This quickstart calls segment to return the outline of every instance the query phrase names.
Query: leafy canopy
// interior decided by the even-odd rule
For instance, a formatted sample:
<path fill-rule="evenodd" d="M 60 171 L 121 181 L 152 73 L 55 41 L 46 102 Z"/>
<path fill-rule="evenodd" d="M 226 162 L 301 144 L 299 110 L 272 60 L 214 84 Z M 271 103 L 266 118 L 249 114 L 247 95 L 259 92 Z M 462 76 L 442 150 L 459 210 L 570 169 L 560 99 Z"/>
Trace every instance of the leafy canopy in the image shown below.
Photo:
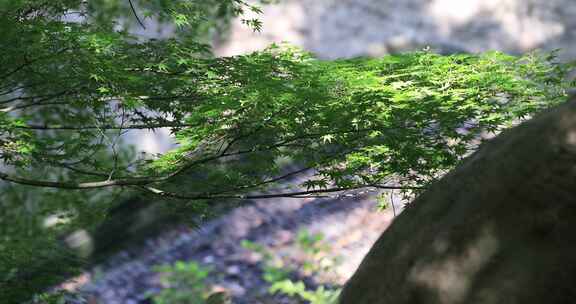
<path fill-rule="evenodd" d="M 275 46 L 247 55 L 222 58 L 212 57 L 208 43 L 235 16 L 259 9 L 240 0 L 162 1 L 0 0 L 0 80 L 0 179 L 5 190 L 0 194 L 0 285 L 32 289 L 55 282 L 49 274 L 60 269 L 49 268 L 41 279 L 30 270 L 42 266 L 42 254 L 56 256 L 57 236 L 99 221 L 106 211 L 104 201 L 121 190 L 143 191 L 166 198 L 178 199 L 191 206 L 215 199 L 265 198 L 278 196 L 303 197 L 364 187 L 417 189 L 425 186 L 478 146 L 478 140 L 485 132 L 496 132 L 551 105 L 564 101 L 569 84 L 564 79 L 571 66 L 555 63 L 553 55 L 533 53 L 519 58 L 496 52 L 443 56 L 425 51 L 374 58 L 323 61 L 290 46 Z M 122 135 L 133 130 L 168 128 L 178 141 L 178 148 L 162 155 L 141 155 L 122 145 Z M 169 39 L 145 39 L 131 34 L 131 30 L 153 19 L 171 25 L 175 35 Z M 296 189 L 282 188 L 272 193 L 260 192 L 300 174 L 308 174 L 306 181 Z M 247 19 L 243 22 L 257 30 L 261 26 L 258 20 Z M 46 217 L 57 217 L 56 225 L 46 225 Z M 31 191 L 29 186 L 45 189 L 40 192 Z M 297 163 L 297 169 L 292 169 L 285 163 Z"/>
<path fill-rule="evenodd" d="M 70 189 L 88 189 L 118 186 L 133 187 L 160 195 L 188 199 L 260 197 L 246 194 L 287 177 L 280 160 L 289 159 L 317 172 L 305 185 L 308 190 L 326 192 L 368 186 L 386 187 L 400 184 L 406 187 L 421 187 L 452 166 L 477 145 L 476 141 L 483 132 L 494 132 L 547 106 L 564 100 L 566 85 L 562 81 L 567 68 L 534 54 L 518 58 L 495 52 L 478 55 L 459 55 L 445 56 L 424 52 L 387 56 L 382 58 L 320 61 L 303 52 L 288 47 L 274 47 L 248 55 L 225 58 L 200 57 L 196 48 L 176 40 L 136 43 L 112 39 L 101 48 L 83 44 L 84 31 L 66 32 L 56 37 L 72 36 L 61 43 L 73 45 L 59 55 L 53 52 L 45 64 L 23 63 L 27 67 L 6 77 L 17 86 L 23 88 L 4 95 L 2 114 L 2 159 L 16 174 L 0 173 L 0 179 L 34 186 Z M 168 127 L 180 145 L 174 150 L 152 159 L 131 157 L 118 152 L 118 136 L 132 129 L 153 129 Z M 169 189 L 185 175 L 193 177 L 188 191 L 175 193 Z M 296 191 L 282 194 L 287 196 L 313 194 L 317 192 Z"/>

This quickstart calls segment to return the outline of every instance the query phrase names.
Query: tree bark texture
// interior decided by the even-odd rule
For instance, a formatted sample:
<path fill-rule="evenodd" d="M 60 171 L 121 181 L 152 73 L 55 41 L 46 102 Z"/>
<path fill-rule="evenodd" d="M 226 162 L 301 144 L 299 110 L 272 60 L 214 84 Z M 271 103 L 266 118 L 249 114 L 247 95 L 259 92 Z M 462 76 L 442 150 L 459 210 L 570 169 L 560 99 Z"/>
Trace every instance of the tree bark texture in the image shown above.
<path fill-rule="evenodd" d="M 518 126 L 508 130 L 484 144 L 458 167 L 434 184 L 414 201 L 379 238 L 343 290 L 340 300 L 340 304 L 487 304 L 574 303 L 576 299 L 576 97 L 567 102 L 553 108 Z"/>

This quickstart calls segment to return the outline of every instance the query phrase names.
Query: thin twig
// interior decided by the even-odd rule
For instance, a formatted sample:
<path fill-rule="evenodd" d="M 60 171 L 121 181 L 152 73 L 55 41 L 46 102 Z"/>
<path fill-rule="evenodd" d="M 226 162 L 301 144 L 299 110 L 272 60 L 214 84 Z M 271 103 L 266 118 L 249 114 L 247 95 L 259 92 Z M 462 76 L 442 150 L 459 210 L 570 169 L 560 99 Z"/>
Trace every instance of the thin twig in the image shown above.
<path fill-rule="evenodd" d="M 139 17 L 134 6 L 132 2 L 132 0 L 128 0 L 132 11 L 136 19 L 140 25 L 143 29 L 147 29 L 146 28 L 142 21 Z"/>
<path fill-rule="evenodd" d="M 163 123 L 161 124 L 140 124 L 121 126 L 110 125 L 94 126 L 84 126 L 50 125 L 34 125 L 34 124 L 23 126 L 16 126 L 13 128 L 36 130 L 71 130 L 75 131 L 82 130 L 91 130 L 95 129 L 112 130 L 140 129 L 146 129 L 169 128 L 176 128 L 191 127 L 196 126 L 191 124 L 181 124 Z"/>

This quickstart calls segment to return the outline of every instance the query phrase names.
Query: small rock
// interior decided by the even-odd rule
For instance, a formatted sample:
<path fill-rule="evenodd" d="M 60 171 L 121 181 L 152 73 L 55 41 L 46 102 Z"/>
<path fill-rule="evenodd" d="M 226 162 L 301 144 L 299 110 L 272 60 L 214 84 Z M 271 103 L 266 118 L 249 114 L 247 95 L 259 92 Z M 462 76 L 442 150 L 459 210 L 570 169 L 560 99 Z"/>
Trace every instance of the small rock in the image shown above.
<path fill-rule="evenodd" d="M 236 276 L 237 275 L 240 273 L 240 267 L 236 265 L 232 265 L 227 268 L 226 271 L 227 274 Z"/>
<path fill-rule="evenodd" d="M 246 292 L 245 288 L 244 288 L 237 283 L 233 282 L 227 282 L 223 285 L 225 285 L 227 290 L 229 291 L 232 296 L 237 297 L 241 297 L 245 295 L 247 293 Z"/>
<path fill-rule="evenodd" d="M 294 234 L 290 231 L 285 229 L 282 229 L 275 234 L 275 237 L 272 245 L 277 246 L 286 244 L 291 242 L 293 239 Z"/>
<path fill-rule="evenodd" d="M 204 263 L 209 264 L 213 263 L 215 260 L 214 256 L 210 255 L 209 255 L 205 257 L 204 256 L 203 261 Z"/>

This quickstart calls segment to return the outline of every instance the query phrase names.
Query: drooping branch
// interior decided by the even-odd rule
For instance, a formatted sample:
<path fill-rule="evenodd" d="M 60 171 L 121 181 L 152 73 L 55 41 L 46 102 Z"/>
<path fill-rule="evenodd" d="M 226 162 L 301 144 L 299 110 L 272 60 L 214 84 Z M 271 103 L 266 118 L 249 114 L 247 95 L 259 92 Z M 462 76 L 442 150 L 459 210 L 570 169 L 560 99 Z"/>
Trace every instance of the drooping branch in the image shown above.
<path fill-rule="evenodd" d="M 172 123 L 159 123 L 157 124 L 138 124 L 121 126 L 115 125 L 86 126 L 57 125 L 41 125 L 31 124 L 24 126 L 16 126 L 15 128 L 23 129 L 38 130 L 70 130 L 74 131 L 89 130 L 98 130 L 96 129 L 104 130 L 143 129 L 173 128 L 193 127 L 194 125 L 190 124 Z"/>
<path fill-rule="evenodd" d="M 78 183 L 68 182 L 61 182 L 47 181 L 23 178 L 15 176 L 12 176 L 3 172 L 0 172 L 0 179 L 9 182 L 24 185 L 47 188 L 52 188 L 73 190 L 94 189 L 118 186 L 139 186 L 146 185 L 164 180 L 161 178 L 132 178 L 112 180 L 108 180 L 89 182 Z"/>
<path fill-rule="evenodd" d="M 25 62 L 17 67 L 6 73 L 2 75 L 0 75 L 0 79 L 6 79 L 11 76 L 32 65 L 38 62 L 46 59 L 53 58 L 53 57 L 61 54 L 71 49 L 69 48 L 64 48 L 60 50 L 49 55 L 43 56 L 29 60 L 25 60 Z"/>
<path fill-rule="evenodd" d="M 242 195 L 243 194 L 233 195 L 206 193 L 188 195 L 184 194 L 171 192 L 152 187 L 148 185 L 158 182 L 165 181 L 166 177 L 156 178 L 131 178 L 78 183 L 45 181 L 22 178 L 13 176 L 0 172 L 0 179 L 5 181 L 23 185 L 47 188 L 51 188 L 73 190 L 82 190 L 124 186 L 135 186 L 142 190 L 164 197 L 187 200 L 214 199 L 260 199 L 286 197 L 298 198 L 309 197 L 318 194 L 340 192 L 365 188 L 376 188 L 374 185 L 362 185 L 350 187 L 338 187 L 291 192 L 284 192 L 272 194 Z M 392 186 L 386 185 L 379 185 L 377 188 L 382 189 L 403 189 L 408 190 L 415 189 L 415 187 Z"/>
<path fill-rule="evenodd" d="M 140 25 L 143 29 L 147 29 L 146 28 L 144 24 L 138 15 L 134 6 L 132 0 L 128 0 L 128 1 L 130 5 L 131 11 L 132 9 L 133 14 Z"/>
<path fill-rule="evenodd" d="M 190 195 L 172 192 L 147 186 L 141 186 L 139 188 L 153 194 L 163 197 L 184 200 L 218 199 L 251 199 L 253 200 L 258 199 L 281 198 L 303 198 L 318 197 L 322 194 L 333 193 L 355 190 L 359 190 L 365 188 L 374 188 L 373 186 L 365 185 L 359 185 L 361 186 L 345 187 L 337 187 L 302 191 L 286 192 L 282 192 L 270 194 L 253 194 L 221 195 L 208 193 L 200 194 L 190 194 Z M 380 185 L 378 189 L 401 190 L 408 190 L 413 189 L 412 187 L 390 186 Z"/>

